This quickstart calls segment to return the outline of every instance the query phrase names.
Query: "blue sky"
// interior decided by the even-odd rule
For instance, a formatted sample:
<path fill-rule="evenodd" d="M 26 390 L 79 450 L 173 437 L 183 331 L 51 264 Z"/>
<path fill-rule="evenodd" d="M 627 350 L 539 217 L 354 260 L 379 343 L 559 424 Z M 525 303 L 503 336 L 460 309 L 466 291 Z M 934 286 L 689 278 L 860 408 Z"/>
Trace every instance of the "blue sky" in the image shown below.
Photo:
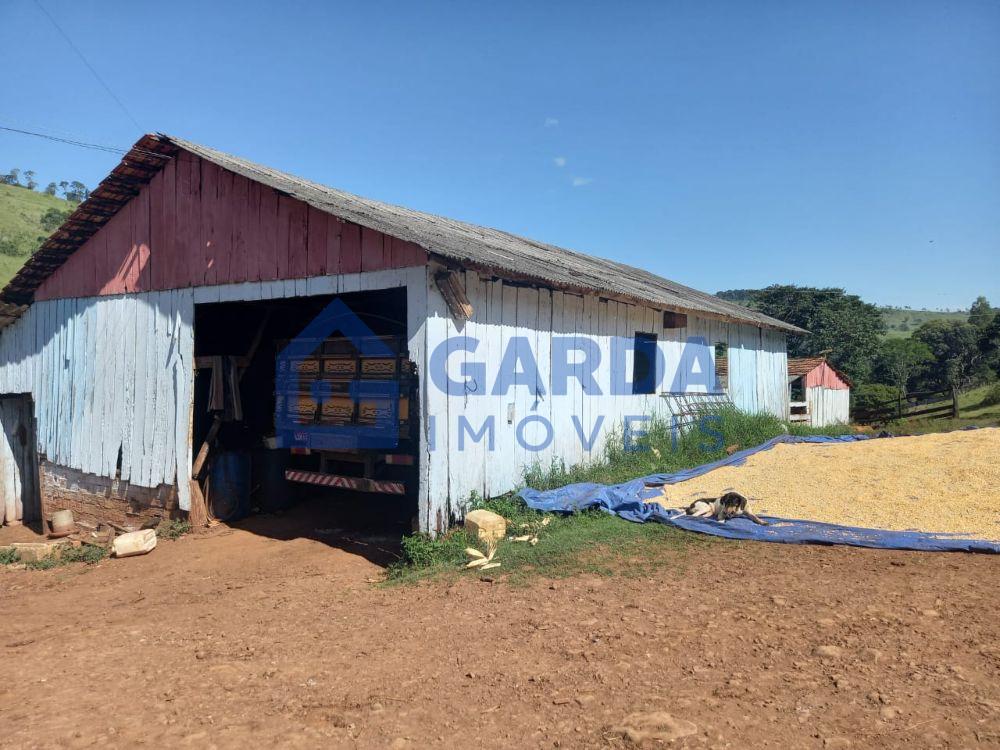
<path fill-rule="evenodd" d="M 979 293 L 1000 304 L 1000 8 L 997 2 L 408 3 L 94 2 L 40 0 L 140 125 L 119 108 L 32 0 L 3 0 L 0 18 L 8 42 L 0 51 L 0 124 L 117 146 L 130 145 L 143 129 L 176 134 L 356 193 L 503 229 L 640 266 L 706 291 L 783 282 L 844 287 L 875 303 L 964 308 Z M 117 156 L 0 132 L 0 168 L 34 168 L 41 180 L 79 179 L 93 187 L 117 161 Z"/>

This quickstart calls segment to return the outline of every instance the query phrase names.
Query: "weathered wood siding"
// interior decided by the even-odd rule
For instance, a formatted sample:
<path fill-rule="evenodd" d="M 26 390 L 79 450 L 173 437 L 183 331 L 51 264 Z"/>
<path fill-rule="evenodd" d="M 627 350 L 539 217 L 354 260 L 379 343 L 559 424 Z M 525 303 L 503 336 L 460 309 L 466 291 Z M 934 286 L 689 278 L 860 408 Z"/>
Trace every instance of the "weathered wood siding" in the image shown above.
<path fill-rule="evenodd" d="M 136 196 L 39 287 L 35 300 L 90 297 L 223 284 L 348 274 L 422 265 L 428 261 L 426 252 L 415 245 L 336 218 L 295 199 L 182 151 Z"/>
<path fill-rule="evenodd" d="M 808 387 L 806 391 L 806 399 L 811 425 L 817 427 L 848 423 L 850 418 L 850 390 L 845 388 L 834 389 L 822 387 Z"/>
<path fill-rule="evenodd" d="M 124 480 L 146 487 L 177 483 L 181 507 L 187 508 L 187 481 L 190 464 L 188 432 L 193 346 L 192 327 L 193 309 L 191 289 L 140 294 L 43 301 L 32 305 L 20 319 L 0 332 L 0 393 L 29 393 L 34 397 L 37 451 L 51 462 L 91 474 Z"/>
<path fill-rule="evenodd" d="M 716 341 L 728 343 L 728 380 L 727 391 L 736 406 L 747 413 L 768 413 L 787 420 L 789 413 L 789 400 L 787 384 L 787 355 L 785 335 L 778 331 L 746 325 L 725 324 Z"/>
<path fill-rule="evenodd" d="M 261 300 L 404 287 L 413 292 L 408 302 L 411 358 L 423 362 L 423 317 L 426 268 L 411 268 L 293 280 L 276 280 L 123 295 L 42 301 L 32 305 L 18 321 L 0 331 L 0 393 L 31 393 L 35 401 L 38 452 L 51 463 L 102 477 L 117 478 L 146 488 L 176 484 L 180 508 L 189 508 L 188 484 L 192 450 L 189 432 L 193 377 L 194 305 L 200 303 Z"/>
<path fill-rule="evenodd" d="M 454 353 L 449 359 L 449 373 L 460 380 L 461 364 L 485 363 L 485 382 L 470 380 L 459 393 L 445 393 L 424 378 L 424 427 L 427 434 L 423 464 L 428 502 L 422 507 L 421 528 L 443 530 L 451 519 L 460 517 L 472 492 L 494 497 L 520 485 L 525 469 L 536 462 L 547 467 L 554 459 L 570 465 L 599 457 L 611 432 L 625 417 L 668 413 L 675 400 L 666 396 L 671 389 L 687 393 L 708 390 L 691 380 L 714 383 L 714 343 L 727 342 L 734 359 L 729 366 L 734 400 L 741 409 L 787 415 L 787 360 L 783 333 L 689 316 L 687 328 L 664 329 L 661 311 L 615 301 L 483 279 L 477 272 L 464 273 L 465 291 L 475 310 L 472 320 L 456 325 L 434 283 L 427 287 L 426 351 L 429 358 L 438 344 L 449 337 L 470 337 L 480 340 L 475 353 Z M 620 395 L 609 392 L 611 369 L 608 356 L 614 340 L 631 341 L 636 331 L 656 334 L 666 370 L 657 373 L 658 393 L 649 395 Z M 553 395 L 551 385 L 552 347 L 554 336 L 585 336 L 597 342 L 603 356 L 594 377 L 603 393 L 585 395 L 578 380 L 570 377 L 566 395 Z M 492 389 L 502 357 L 513 337 L 525 337 L 538 363 L 538 378 L 544 389 L 517 385 L 504 396 L 482 395 Z M 539 416 L 552 426 L 552 443 L 537 451 L 527 450 L 516 438 L 517 425 L 527 416 Z M 524 443 L 535 446 L 543 442 L 546 427 L 536 421 L 523 428 Z M 713 369 L 706 377 L 690 378 L 692 353 Z M 476 442 L 472 438 L 492 416 L 494 431 L 493 448 L 488 445 L 488 433 Z M 585 445 L 598 423 L 600 428 L 592 445 Z M 681 359 L 686 344 L 689 359 Z M 625 368 L 631 378 L 630 357 Z"/>

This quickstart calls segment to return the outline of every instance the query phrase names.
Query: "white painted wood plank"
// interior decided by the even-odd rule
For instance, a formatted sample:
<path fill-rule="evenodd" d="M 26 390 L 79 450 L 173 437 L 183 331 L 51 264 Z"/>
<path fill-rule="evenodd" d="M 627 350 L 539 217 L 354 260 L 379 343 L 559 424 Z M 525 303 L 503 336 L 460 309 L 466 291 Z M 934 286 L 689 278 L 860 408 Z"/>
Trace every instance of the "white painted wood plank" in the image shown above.
<path fill-rule="evenodd" d="M 167 441 L 174 441 L 174 433 L 167 428 L 172 427 L 175 409 L 173 389 L 175 380 L 168 367 L 167 357 L 172 329 L 168 293 L 158 292 L 154 304 L 155 319 L 153 341 L 153 353 L 155 365 L 155 407 L 153 444 L 150 480 L 154 485 L 171 481 L 175 471 L 175 466 L 165 466 L 166 447 Z"/>
<path fill-rule="evenodd" d="M 411 280 L 407 287 L 407 335 L 409 359 L 416 364 L 418 381 L 417 399 L 418 403 L 410 405 L 411 414 L 418 414 L 419 429 L 417 435 L 418 476 L 417 501 L 417 516 L 420 529 L 426 532 L 430 530 L 429 520 L 431 516 L 429 488 L 429 465 L 432 459 L 429 448 L 427 427 L 428 423 L 428 401 L 429 381 L 426 321 L 427 317 L 427 289 L 426 268 L 420 268 L 421 275 Z"/>
<path fill-rule="evenodd" d="M 190 293 L 186 290 L 176 290 L 172 293 L 175 327 L 175 342 L 173 362 L 173 369 L 176 393 L 174 421 L 174 479 L 177 487 L 179 507 L 183 510 L 190 510 L 190 470 L 192 462 L 191 455 L 190 419 L 193 391 L 194 370 L 193 366 L 194 350 L 193 305 Z"/>
<path fill-rule="evenodd" d="M 448 521 L 449 505 L 449 397 L 437 387 L 429 384 L 427 392 L 427 412 L 426 429 L 433 432 L 431 441 L 433 446 L 429 453 L 428 474 L 428 515 L 424 527 L 429 532 L 435 532 Z M 427 319 L 426 323 L 428 356 L 432 355 L 434 348 L 448 336 L 448 311 L 446 303 L 434 283 L 428 278 L 426 283 L 427 293 Z"/>
<path fill-rule="evenodd" d="M 506 398 L 494 397 L 491 393 L 502 353 L 504 341 L 504 285 L 498 279 L 487 282 L 485 294 L 488 298 L 488 326 L 484 338 L 484 360 L 486 364 L 486 381 L 484 385 L 485 398 L 489 405 L 487 411 L 493 416 L 496 433 L 496 445 L 487 468 L 487 494 L 494 497 L 502 494 L 510 488 L 513 481 L 513 469 L 508 460 L 513 453 L 512 446 L 514 425 L 507 422 Z"/>

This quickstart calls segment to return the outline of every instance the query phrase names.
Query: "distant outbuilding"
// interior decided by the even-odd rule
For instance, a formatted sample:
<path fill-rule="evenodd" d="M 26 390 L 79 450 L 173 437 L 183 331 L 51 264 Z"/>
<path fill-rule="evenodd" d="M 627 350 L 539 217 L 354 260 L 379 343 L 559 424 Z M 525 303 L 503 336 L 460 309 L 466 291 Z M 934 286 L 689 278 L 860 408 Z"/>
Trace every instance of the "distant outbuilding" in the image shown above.
<path fill-rule="evenodd" d="M 852 383 L 848 377 L 829 363 L 825 353 L 818 356 L 803 358 L 788 358 L 788 377 L 791 421 L 805 423 L 815 427 L 848 423 L 850 418 L 850 390 Z"/>

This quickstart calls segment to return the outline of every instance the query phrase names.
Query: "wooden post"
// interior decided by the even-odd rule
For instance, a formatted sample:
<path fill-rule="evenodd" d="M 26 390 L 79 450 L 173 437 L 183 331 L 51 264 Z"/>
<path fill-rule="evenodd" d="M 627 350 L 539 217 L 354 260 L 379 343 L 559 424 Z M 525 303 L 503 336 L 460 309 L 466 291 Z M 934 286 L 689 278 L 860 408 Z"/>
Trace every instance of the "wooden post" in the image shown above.
<path fill-rule="evenodd" d="M 191 502 L 189 514 L 189 522 L 193 529 L 198 529 L 203 528 L 208 525 L 209 519 L 209 515 L 206 501 L 204 497 L 199 482 L 195 479 L 190 480 Z"/>
<path fill-rule="evenodd" d="M 195 457 L 192 468 L 192 478 L 199 479 L 207 461 L 212 442 L 215 440 L 222 425 L 221 415 L 216 414 L 204 441 Z M 271 315 L 271 311 L 267 310 L 264 317 L 257 330 L 248 352 L 244 359 L 244 363 L 237 369 L 237 384 L 241 382 L 244 374 L 252 362 L 261 342 L 264 331 Z"/>
<path fill-rule="evenodd" d="M 958 393 L 956 388 L 952 385 L 952 419 L 959 419 L 959 406 Z"/>

